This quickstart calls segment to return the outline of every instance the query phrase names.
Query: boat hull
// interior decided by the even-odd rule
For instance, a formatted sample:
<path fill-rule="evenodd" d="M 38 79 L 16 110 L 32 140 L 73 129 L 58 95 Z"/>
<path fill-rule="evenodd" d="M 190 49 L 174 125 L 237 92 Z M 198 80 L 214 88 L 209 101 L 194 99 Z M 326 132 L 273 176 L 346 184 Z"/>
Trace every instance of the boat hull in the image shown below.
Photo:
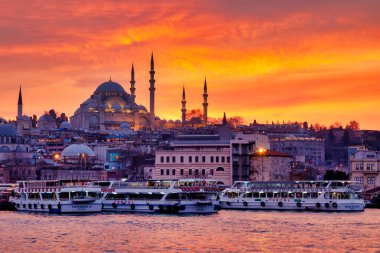
<path fill-rule="evenodd" d="M 282 202 L 260 201 L 250 202 L 242 201 L 236 202 L 221 200 L 220 203 L 222 209 L 230 209 L 253 210 L 282 210 L 305 211 L 314 211 L 337 212 L 357 212 L 364 211 L 365 205 L 361 202 L 354 203 L 356 202 L 337 203 L 332 201 L 320 202 Z"/>
<path fill-rule="evenodd" d="M 109 212 L 123 212 L 146 213 L 174 214 L 210 214 L 217 213 L 220 209 L 220 205 L 212 203 L 207 204 L 189 203 L 172 204 L 164 203 L 125 203 L 107 202 L 103 202 L 103 206 L 102 211 Z"/>
<path fill-rule="evenodd" d="M 15 207 L 17 211 L 37 212 L 50 213 L 96 213 L 101 212 L 102 206 L 101 202 L 99 201 L 91 203 L 80 204 L 76 203 L 72 203 L 71 201 L 53 202 L 31 202 L 15 201 Z"/>

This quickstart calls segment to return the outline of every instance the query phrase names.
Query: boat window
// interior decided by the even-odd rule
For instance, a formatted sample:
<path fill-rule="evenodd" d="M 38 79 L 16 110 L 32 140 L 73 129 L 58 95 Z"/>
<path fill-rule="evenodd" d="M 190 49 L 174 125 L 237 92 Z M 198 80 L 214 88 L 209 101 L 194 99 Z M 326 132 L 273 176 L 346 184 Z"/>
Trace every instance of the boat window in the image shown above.
<path fill-rule="evenodd" d="M 255 198 L 259 198 L 259 192 L 253 192 L 253 197 Z"/>
<path fill-rule="evenodd" d="M 302 198 L 302 193 L 300 192 L 296 192 L 295 197 L 298 198 Z"/>
<path fill-rule="evenodd" d="M 281 198 L 287 198 L 288 197 L 288 193 L 286 192 L 282 192 L 281 194 Z"/>
<path fill-rule="evenodd" d="M 313 199 L 317 199 L 318 197 L 318 193 L 316 192 L 312 192 L 311 195 L 312 200 Z"/>
<path fill-rule="evenodd" d="M 126 194 L 124 193 L 116 193 L 118 194 L 112 193 L 108 193 L 105 199 L 108 200 L 125 200 L 126 198 Z"/>
<path fill-rule="evenodd" d="M 292 192 L 288 192 L 288 197 L 290 198 L 294 198 L 294 193 Z"/>
<path fill-rule="evenodd" d="M 88 192 L 88 196 L 94 198 L 100 197 L 99 196 L 99 192 Z"/>
<path fill-rule="evenodd" d="M 273 198 L 278 198 L 279 197 L 279 193 L 275 192 L 273 194 Z"/>
<path fill-rule="evenodd" d="M 29 193 L 28 195 L 28 199 L 31 200 L 40 200 L 40 196 L 39 193 Z"/>
<path fill-rule="evenodd" d="M 267 192 L 267 198 L 273 198 L 273 193 L 271 192 Z"/>
<path fill-rule="evenodd" d="M 208 199 L 207 194 L 201 193 L 189 193 L 189 198 L 193 200 L 206 200 Z"/>
<path fill-rule="evenodd" d="M 170 193 L 166 196 L 166 200 L 171 201 L 178 201 L 179 199 L 179 193 Z"/>
<path fill-rule="evenodd" d="M 59 194 L 59 198 L 61 201 L 68 200 L 69 200 L 69 192 L 60 192 Z"/>
<path fill-rule="evenodd" d="M 265 198 L 266 197 L 266 193 L 264 192 L 260 192 L 259 195 L 260 198 Z"/>
<path fill-rule="evenodd" d="M 54 200 L 55 198 L 55 194 L 53 193 L 41 193 L 41 196 L 43 200 Z"/>
<path fill-rule="evenodd" d="M 305 192 L 302 194 L 302 198 L 309 199 L 310 197 L 310 193 L 309 192 Z"/>
<path fill-rule="evenodd" d="M 226 193 L 228 198 L 237 198 L 238 197 L 238 193 L 234 192 L 228 192 Z"/>

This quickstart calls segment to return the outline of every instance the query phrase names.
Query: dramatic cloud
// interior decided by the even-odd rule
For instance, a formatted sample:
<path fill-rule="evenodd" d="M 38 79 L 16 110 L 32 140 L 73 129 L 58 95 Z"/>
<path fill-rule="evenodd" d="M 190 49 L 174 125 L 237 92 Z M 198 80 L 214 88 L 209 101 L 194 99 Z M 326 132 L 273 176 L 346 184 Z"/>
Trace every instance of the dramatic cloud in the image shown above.
<path fill-rule="evenodd" d="M 23 85 L 25 114 L 39 114 L 52 108 L 70 115 L 95 89 L 111 75 L 113 80 L 120 83 L 129 91 L 130 66 L 134 62 L 136 73 L 137 102 L 148 106 L 149 55 L 154 51 L 156 66 L 156 112 L 162 118 L 180 118 L 181 87 L 185 84 L 189 109 L 201 108 L 203 80 L 207 76 L 209 91 L 210 116 L 220 118 L 225 110 L 228 115 L 242 115 L 248 123 L 255 119 L 259 121 L 304 120 L 329 124 L 336 121 L 347 122 L 354 119 L 360 122 L 362 127 L 379 129 L 380 117 L 379 107 L 380 77 L 378 70 L 380 66 L 380 1 L 302 1 L 298 0 L 276 1 L 137 1 L 133 2 L 117 1 L 0 1 L 0 8 L 0 102 L 0 117 L 15 118 L 18 87 Z"/>

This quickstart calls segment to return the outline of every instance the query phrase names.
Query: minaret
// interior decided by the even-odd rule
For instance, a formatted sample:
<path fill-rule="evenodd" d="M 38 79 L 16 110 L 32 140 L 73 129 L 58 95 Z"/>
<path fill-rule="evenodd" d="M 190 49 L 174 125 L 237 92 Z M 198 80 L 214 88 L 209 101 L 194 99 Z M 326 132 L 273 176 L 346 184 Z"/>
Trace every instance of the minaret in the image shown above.
<path fill-rule="evenodd" d="M 18 111 L 17 116 L 20 117 L 21 117 L 23 112 L 22 113 L 23 105 L 22 98 L 22 94 L 21 85 L 19 90 L 18 105 Z"/>
<path fill-rule="evenodd" d="M 130 83 L 131 85 L 130 89 L 132 101 L 135 102 L 135 89 L 136 91 L 135 86 L 134 70 L 134 66 L 132 62 L 131 75 L 131 79 Z"/>
<path fill-rule="evenodd" d="M 224 114 L 222 124 L 224 126 L 228 124 L 226 116 L 226 115 L 225 111 Z"/>
<path fill-rule="evenodd" d="M 154 127 L 154 122 L 155 114 L 154 110 L 155 108 L 154 104 L 155 98 L 155 88 L 154 83 L 155 85 L 154 74 L 155 76 L 154 65 L 153 53 L 152 51 L 151 60 L 151 68 L 149 74 L 150 72 L 150 81 L 149 79 L 150 85 L 149 89 L 150 93 L 150 113 L 151 129 L 155 128 Z"/>
<path fill-rule="evenodd" d="M 181 108 L 182 114 L 182 124 L 185 124 L 186 122 L 186 98 L 185 89 L 183 85 L 182 102 L 181 100 L 182 106 L 182 110 Z"/>
<path fill-rule="evenodd" d="M 208 96 L 207 91 L 207 84 L 206 79 L 205 77 L 204 85 L 203 102 L 203 124 L 206 125 L 207 125 L 208 117 L 207 111 L 208 107 L 208 103 L 207 100 Z"/>

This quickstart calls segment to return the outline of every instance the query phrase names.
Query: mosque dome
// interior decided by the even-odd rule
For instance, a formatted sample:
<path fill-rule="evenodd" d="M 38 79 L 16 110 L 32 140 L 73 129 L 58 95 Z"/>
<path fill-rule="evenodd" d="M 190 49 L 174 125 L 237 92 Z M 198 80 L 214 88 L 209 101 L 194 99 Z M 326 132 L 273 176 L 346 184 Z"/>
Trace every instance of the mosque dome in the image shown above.
<path fill-rule="evenodd" d="M 72 144 L 65 148 L 61 154 L 62 157 L 77 157 L 82 154 L 84 154 L 91 157 L 95 156 L 95 154 L 91 148 L 86 145 L 82 144 Z"/>
<path fill-rule="evenodd" d="M 61 123 L 60 128 L 61 129 L 71 129 L 72 128 L 70 123 L 67 121 L 65 121 Z"/>
<path fill-rule="evenodd" d="M 45 114 L 41 116 L 38 120 L 38 122 L 47 122 L 54 123 L 54 119 L 48 114 Z"/>
<path fill-rule="evenodd" d="M 3 118 L 0 117 L 0 124 L 7 124 L 7 121 Z"/>
<path fill-rule="evenodd" d="M 7 124 L 3 124 L 5 125 L 0 125 L 0 136 L 9 137 L 17 137 L 18 135 L 17 130 L 11 126 Z"/>
<path fill-rule="evenodd" d="M 126 93 L 123 87 L 118 83 L 114 82 L 111 80 L 107 82 L 105 82 L 103 83 L 98 86 L 94 93 L 96 95 L 104 94 L 109 93 L 125 94 Z"/>

